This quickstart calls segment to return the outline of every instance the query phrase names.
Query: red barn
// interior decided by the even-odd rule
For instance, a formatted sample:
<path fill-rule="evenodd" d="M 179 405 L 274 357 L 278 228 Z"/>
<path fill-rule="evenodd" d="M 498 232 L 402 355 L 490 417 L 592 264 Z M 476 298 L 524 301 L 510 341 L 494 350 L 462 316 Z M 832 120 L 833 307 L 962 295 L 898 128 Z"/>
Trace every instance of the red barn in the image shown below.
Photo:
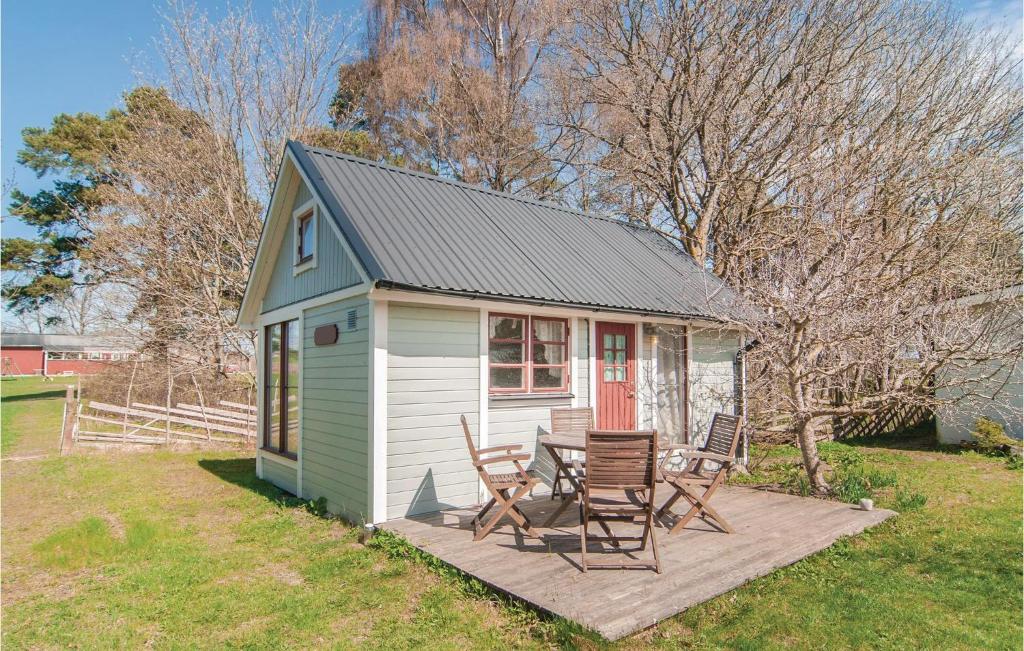
<path fill-rule="evenodd" d="M 91 374 L 98 373 L 112 364 L 135 357 L 136 353 L 126 339 L 102 335 L 80 335 L 17 333 L 4 333 L 0 337 L 0 375 L 40 375 Z"/>

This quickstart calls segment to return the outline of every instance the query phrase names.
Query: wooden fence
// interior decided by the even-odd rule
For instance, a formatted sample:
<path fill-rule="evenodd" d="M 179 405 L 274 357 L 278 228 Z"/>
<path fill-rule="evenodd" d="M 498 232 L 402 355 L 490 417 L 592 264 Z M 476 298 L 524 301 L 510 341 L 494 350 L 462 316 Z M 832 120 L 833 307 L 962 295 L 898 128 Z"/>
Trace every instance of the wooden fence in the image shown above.
<path fill-rule="evenodd" d="M 169 445 L 173 443 L 186 443 L 204 445 L 233 445 L 251 447 L 255 445 L 257 421 L 255 406 L 221 400 L 216 407 L 179 403 L 172 407 L 133 402 L 128 407 L 91 401 L 87 403 L 69 400 L 68 407 L 74 413 L 72 435 L 74 443 L 152 445 Z"/>
<path fill-rule="evenodd" d="M 833 438 L 837 440 L 876 436 L 914 427 L 926 421 L 932 417 L 931 412 L 923 407 L 915 406 L 897 406 L 870 417 L 845 419 L 833 427 Z"/>

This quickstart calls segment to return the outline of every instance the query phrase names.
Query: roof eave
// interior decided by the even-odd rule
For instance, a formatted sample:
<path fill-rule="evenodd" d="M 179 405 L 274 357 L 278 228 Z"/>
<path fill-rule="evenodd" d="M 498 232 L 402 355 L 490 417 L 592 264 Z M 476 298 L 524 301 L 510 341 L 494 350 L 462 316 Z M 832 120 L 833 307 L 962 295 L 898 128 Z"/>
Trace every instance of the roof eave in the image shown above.
<path fill-rule="evenodd" d="M 708 314 L 680 313 L 615 306 L 591 304 L 530 297 L 509 296 L 468 290 L 457 290 L 426 287 L 391 281 L 382 280 L 374 283 L 374 287 L 385 290 L 404 291 L 433 295 L 454 297 L 475 300 L 485 300 L 527 305 L 570 308 L 600 313 L 601 312 L 652 318 L 663 318 L 681 321 L 699 321 L 734 326 L 738 328 L 744 327 L 743 322 L 730 320 Z"/>

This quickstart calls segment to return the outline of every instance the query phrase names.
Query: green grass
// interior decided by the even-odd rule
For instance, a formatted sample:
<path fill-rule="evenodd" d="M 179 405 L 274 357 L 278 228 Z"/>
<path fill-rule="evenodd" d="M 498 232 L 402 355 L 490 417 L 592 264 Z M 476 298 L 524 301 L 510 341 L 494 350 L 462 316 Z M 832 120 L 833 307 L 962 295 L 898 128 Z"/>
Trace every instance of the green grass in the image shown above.
<path fill-rule="evenodd" d="M 901 516 L 612 646 L 564 620 L 545 618 L 389 536 L 377 537 L 370 546 L 357 543 L 358 531 L 340 522 L 315 516 L 315 509 L 254 478 L 254 460 L 229 453 L 146 453 L 69 456 L 3 464 L 2 643 L 5 649 L 74 647 L 239 648 L 587 648 L 651 646 L 661 648 L 1021 648 L 1021 475 L 1000 460 L 976 454 L 833 445 L 830 464 L 870 493 L 879 506 L 901 509 Z M 772 450 L 777 466 L 765 478 L 786 476 L 793 449 Z M 17 430 L 36 420 L 29 411 L 4 422 Z M 45 409 L 47 399 L 31 403 Z"/>
<path fill-rule="evenodd" d="M 59 450 L 63 400 L 67 385 L 75 382 L 75 377 L 62 377 L 49 381 L 34 377 L 0 378 L 0 455 L 5 457 L 13 453 L 29 455 L 53 452 Z"/>

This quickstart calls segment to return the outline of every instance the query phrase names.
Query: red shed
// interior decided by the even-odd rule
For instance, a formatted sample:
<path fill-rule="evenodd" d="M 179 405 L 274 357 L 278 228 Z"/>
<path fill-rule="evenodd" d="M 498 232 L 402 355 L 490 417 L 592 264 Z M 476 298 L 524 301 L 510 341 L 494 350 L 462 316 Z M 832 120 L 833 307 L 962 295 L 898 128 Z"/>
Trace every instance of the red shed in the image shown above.
<path fill-rule="evenodd" d="M 40 375 L 91 374 L 98 373 L 112 364 L 135 358 L 136 353 L 127 338 L 108 335 L 83 335 L 16 333 L 4 332 L 0 338 L 0 374 L 5 375 Z"/>

